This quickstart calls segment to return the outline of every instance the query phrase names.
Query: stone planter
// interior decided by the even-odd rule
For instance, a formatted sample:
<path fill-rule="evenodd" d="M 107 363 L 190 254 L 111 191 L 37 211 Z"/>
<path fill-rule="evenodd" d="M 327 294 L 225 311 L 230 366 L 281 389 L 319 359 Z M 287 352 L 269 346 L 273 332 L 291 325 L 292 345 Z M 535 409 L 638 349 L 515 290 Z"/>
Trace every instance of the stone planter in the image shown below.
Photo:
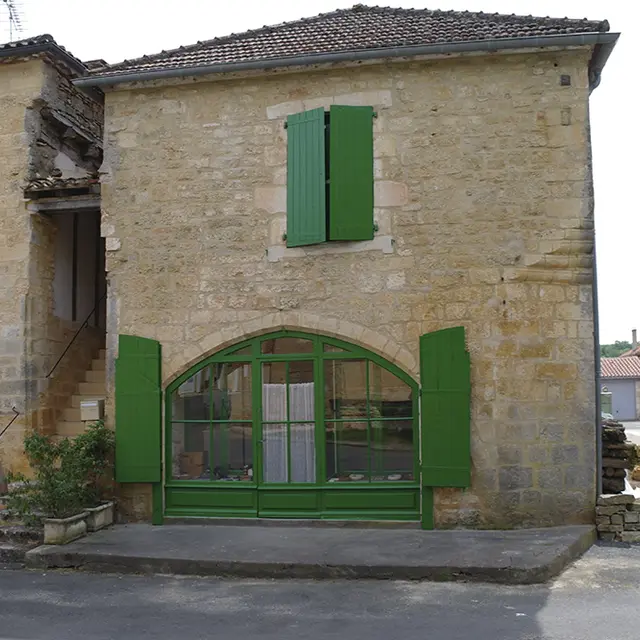
<path fill-rule="evenodd" d="M 45 518 L 43 521 L 44 525 L 44 544 L 66 544 L 87 534 L 87 512 L 84 511 L 77 515 L 62 519 Z"/>
<path fill-rule="evenodd" d="M 114 502 L 110 501 L 93 508 L 86 509 L 88 514 L 87 519 L 87 530 L 90 532 L 94 532 L 104 528 L 113 524 L 114 520 Z"/>

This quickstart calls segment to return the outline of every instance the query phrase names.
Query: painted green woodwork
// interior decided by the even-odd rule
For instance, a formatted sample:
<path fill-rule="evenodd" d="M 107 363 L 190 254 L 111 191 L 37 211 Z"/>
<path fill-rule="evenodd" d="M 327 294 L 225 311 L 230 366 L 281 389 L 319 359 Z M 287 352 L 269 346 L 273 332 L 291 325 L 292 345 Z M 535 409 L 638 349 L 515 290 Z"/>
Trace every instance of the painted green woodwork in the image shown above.
<path fill-rule="evenodd" d="M 172 446 L 166 446 L 166 461 L 167 477 L 164 515 L 174 517 L 245 517 L 420 520 L 420 487 L 418 481 L 418 386 L 411 377 L 379 356 L 357 346 L 332 338 L 292 331 L 279 331 L 234 345 L 206 359 L 176 379 L 166 390 L 167 443 L 171 444 L 172 393 L 198 371 L 217 363 L 250 361 L 252 382 L 251 408 L 252 412 L 253 480 L 239 482 L 209 480 L 170 479 L 172 471 Z M 387 370 L 408 386 L 411 392 L 411 408 L 400 419 L 413 425 L 413 481 L 343 482 L 327 483 L 325 430 L 328 423 L 349 422 L 348 418 L 326 420 L 324 413 L 324 362 L 352 360 L 361 359 Z M 288 379 L 297 364 L 312 363 L 314 386 L 316 465 L 316 482 L 263 483 L 262 446 L 262 365 L 266 363 L 282 363 L 282 369 Z M 262 353 L 264 344 L 279 338 L 296 338 L 310 340 L 311 348 L 303 353 Z M 382 417 L 368 409 L 364 421 L 382 423 L 399 419 Z M 295 420 L 283 420 L 289 430 Z M 366 367 L 368 380 L 370 365 Z"/>
<path fill-rule="evenodd" d="M 422 485 L 432 487 L 470 487 L 470 361 L 465 342 L 465 331 L 463 327 L 455 327 L 423 335 L 420 340 L 421 402 L 422 437 Z"/>
<path fill-rule="evenodd" d="M 296 247 L 320 243 L 326 241 L 326 186 L 325 163 L 325 119 L 323 107 L 289 116 L 287 122 L 288 153 L 287 158 L 287 246 Z"/>
<path fill-rule="evenodd" d="M 333 105 L 330 109 L 330 148 L 329 155 L 330 171 L 329 240 L 360 241 L 373 239 L 373 107 L 364 107 Z"/>
<path fill-rule="evenodd" d="M 122 483 L 158 483 L 162 481 L 161 466 L 161 383 L 160 376 L 161 368 L 160 343 L 154 340 L 128 335 L 120 335 L 115 380 L 116 463 L 115 467 L 116 481 Z"/>

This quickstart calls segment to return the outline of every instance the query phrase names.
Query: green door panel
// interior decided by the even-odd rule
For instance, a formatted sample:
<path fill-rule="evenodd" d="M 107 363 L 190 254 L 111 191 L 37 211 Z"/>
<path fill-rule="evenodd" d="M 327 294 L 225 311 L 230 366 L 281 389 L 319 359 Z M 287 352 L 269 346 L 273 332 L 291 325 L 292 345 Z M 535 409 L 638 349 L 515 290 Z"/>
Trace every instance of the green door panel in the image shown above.
<path fill-rule="evenodd" d="M 161 358 L 160 343 L 154 340 L 122 334 L 119 338 L 119 350 L 116 365 L 115 386 L 116 458 L 115 469 L 116 481 L 122 483 L 153 483 L 161 481 Z"/>
<path fill-rule="evenodd" d="M 420 336 L 420 345 L 422 455 L 422 485 L 429 487 L 470 487 L 470 361 L 465 342 L 465 331 L 463 327 L 455 327 Z"/>

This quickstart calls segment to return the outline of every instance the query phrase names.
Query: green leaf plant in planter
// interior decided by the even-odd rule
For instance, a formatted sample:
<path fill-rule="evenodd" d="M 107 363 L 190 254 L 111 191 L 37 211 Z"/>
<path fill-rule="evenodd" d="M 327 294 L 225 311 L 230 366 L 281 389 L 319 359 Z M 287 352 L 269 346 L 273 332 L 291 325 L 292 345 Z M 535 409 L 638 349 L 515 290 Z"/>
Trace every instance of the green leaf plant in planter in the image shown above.
<path fill-rule="evenodd" d="M 98 506 L 107 485 L 105 481 L 112 462 L 114 443 L 113 433 L 100 421 L 87 427 L 86 431 L 73 439 L 62 439 L 56 443 L 51 437 L 34 432 L 28 434 L 24 441 L 24 450 L 33 474 L 31 478 L 21 474 L 13 474 L 9 476 L 10 489 L 7 506 L 11 513 L 22 519 L 27 525 L 44 524 L 46 544 L 63 544 L 86 534 L 89 510 Z"/>

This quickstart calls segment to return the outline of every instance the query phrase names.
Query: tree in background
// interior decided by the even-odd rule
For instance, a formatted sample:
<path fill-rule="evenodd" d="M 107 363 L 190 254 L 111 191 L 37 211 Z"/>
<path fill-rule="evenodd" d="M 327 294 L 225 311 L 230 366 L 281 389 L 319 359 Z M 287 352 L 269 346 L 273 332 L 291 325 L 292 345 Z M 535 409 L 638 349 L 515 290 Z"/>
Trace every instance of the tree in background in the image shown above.
<path fill-rule="evenodd" d="M 603 357 L 618 357 L 623 353 L 631 349 L 632 347 L 631 343 L 627 341 L 615 341 L 614 344 L 600 345 L 600 355 Z"/>

